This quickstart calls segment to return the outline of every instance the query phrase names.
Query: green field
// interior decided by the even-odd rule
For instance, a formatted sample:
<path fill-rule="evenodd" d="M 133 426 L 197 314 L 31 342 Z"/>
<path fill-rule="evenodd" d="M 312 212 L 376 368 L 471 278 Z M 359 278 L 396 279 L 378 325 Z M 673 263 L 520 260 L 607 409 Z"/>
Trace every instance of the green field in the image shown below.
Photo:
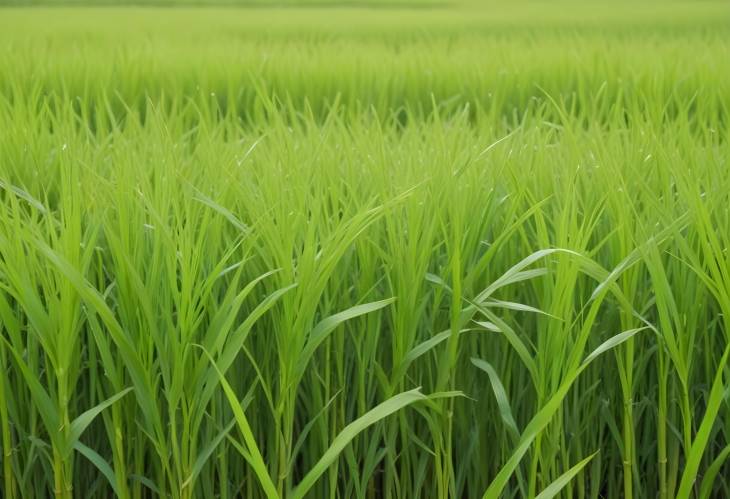
<path fill-rule="evenodd" d="M 724 0 L 572 1 L 281 2 L 141 1 L 130 7 L 102 1 L 0 1 L 0 18 L 0 497 L 5 498 L 429 498 L 730 498 L 730 4 Z"/>

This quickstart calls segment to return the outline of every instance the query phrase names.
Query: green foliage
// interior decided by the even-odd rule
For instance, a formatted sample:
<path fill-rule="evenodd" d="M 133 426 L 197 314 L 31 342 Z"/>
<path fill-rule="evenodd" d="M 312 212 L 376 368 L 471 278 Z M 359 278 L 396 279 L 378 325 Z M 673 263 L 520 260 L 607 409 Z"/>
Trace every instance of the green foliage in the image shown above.
<path fill-rule="evenodd" d="M 0 9 L 0 491 L 4 497 L 297 497 L 578 497 L 724 497 L 730 495 L 729 381 L 730 329 L 730 134 L 728 110 L 730 99 L 730 8 L 715 1 L 597 5 L 518 2 L 509 8 L 460 1 L 415 7 L 196 9 Z"/>

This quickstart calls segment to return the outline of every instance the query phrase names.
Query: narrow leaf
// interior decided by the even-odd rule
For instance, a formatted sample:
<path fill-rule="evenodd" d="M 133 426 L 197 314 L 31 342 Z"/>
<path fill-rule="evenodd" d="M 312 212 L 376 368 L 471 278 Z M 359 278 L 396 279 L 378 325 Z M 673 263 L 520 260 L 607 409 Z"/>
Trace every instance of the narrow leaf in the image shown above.
<path fill-rule="evenodd" d="M 72 445 L 78 440 L 84 431 L 95 418 L 105 409 L 121 398 L 133 389 L 130 387 L 107 399 L 96 406 L 84 412 L 71 422 L 71 428 L 69 436 Z"/>
<path fill-rule="evenodd" d="M 560 476 L 543 490 L 535 499 L 551 499 L 560 493 L 560 492 L 597 454 L 597 452 L 582 460 Z"/>
<path fill-rule="evenodd" d="M 338 457 L 344 448 L 360 433 L 368 427 L 406 406 L 417 401 L 426 400 L 425 396 L 421 393 L 419 388 L 393 396 L 369 411 L 364 415 L 348 425 L 336 436 L 329 448 L 293 491 L 291 495 L 291 499 L 302 499 L 321 476 Z"/>

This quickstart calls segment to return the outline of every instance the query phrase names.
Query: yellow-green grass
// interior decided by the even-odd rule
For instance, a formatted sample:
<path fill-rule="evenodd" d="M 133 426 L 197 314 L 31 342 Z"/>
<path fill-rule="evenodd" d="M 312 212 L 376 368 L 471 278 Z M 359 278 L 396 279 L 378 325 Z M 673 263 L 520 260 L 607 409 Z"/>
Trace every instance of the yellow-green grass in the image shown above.
<path fill-rule="evenodd" d="M 0 9 L 0 421 L 2 497 L 403 497 L 704 497 L 730 495 L 727 359 L 730 342 L 730 277 L 729 8 L 722 2 L 680 2 L 638 4 L 450 3 L 427 8 L 66 8 Z"/>

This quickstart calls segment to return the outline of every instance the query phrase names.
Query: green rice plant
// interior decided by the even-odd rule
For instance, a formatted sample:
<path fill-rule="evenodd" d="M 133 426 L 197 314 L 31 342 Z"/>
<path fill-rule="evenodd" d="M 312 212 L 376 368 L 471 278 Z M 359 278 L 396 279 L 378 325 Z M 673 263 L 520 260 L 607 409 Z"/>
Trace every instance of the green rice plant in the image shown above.
<path fill-rule="evenodd" d="M 449 497 L 706 498 L 730 495 L 727 366 L 730 315 L 728 129 L 728 8 L 717 1 L 594 5 L 566 1 L 556 5 L 452 2 L 424 7 L 151 8 L 0 8 L 0 469 L 1 497 L 296 497 Z"/>

